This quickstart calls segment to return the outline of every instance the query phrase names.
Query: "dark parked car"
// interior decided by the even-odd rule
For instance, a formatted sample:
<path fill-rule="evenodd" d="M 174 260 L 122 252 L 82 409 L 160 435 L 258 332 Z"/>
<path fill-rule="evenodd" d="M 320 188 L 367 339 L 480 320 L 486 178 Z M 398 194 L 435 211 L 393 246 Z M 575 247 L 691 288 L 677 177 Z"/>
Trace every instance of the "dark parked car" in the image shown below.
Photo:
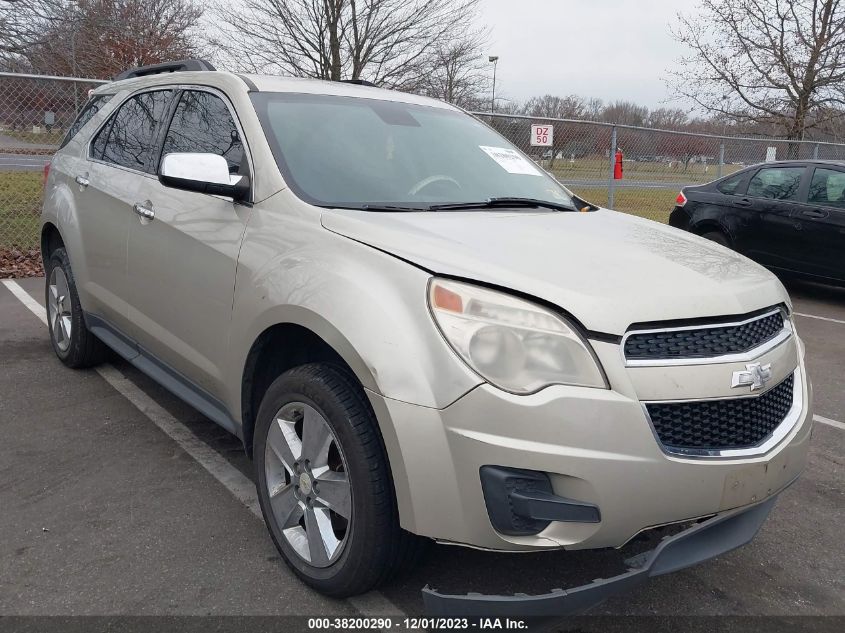
<path fill-rule="evenodd" d="M 823 281 L 845 283 L 845 161 L 815 161 L 779 161 L 752 166 L 708 184 L 683 188 L 676 200 L 676 206 L 670 216 L 670 225 L 695 233 L 729 247 L 776 271 L 810 277 Z"/>

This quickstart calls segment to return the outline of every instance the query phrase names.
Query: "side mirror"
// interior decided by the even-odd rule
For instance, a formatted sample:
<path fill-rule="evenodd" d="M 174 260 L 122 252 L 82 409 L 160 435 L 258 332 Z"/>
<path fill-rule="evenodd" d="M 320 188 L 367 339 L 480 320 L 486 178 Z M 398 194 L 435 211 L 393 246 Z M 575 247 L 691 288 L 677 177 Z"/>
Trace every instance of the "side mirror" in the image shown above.
<path fill-rule="evenodd" d="M 227 160 L 218 154 L 205 153 L 168 153 L 162 159 L 159 180 L 164 186 L 196 192 L 230 197 L 237 201 L 248 197 L 250 188 L 248 177 L 240 175 L 230 175 Z"/>

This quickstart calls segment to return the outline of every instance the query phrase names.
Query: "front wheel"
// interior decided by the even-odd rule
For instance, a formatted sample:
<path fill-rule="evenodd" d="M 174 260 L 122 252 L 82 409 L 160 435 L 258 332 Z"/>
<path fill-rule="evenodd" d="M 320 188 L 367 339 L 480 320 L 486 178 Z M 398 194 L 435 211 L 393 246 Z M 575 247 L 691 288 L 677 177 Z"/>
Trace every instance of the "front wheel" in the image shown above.
<path fill-rule="evenodd" d="M 320 592 L 335 597 L 345 597 L 369 591 L 411 563 L 420 549 L 420 539 L 400 529 L 388 463 L 373 412 L 360 385 L 346 369 L 330 364 L 314 363 L 289 370 L 273 382 L 265 395 L 257 416 L 254 444 L 257 490 L 263 515 L 275 544 L 286 562 L 303 581 Z"/>

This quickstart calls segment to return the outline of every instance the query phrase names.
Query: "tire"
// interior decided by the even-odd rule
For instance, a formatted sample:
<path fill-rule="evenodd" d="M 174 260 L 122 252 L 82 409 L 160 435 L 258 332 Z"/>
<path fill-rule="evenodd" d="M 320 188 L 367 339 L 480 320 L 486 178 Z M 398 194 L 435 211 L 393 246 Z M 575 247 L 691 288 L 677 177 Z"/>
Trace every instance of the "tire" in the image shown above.
<path fill-rule="evenodd" d="M 45 293 L 48 318 L 48 326 L 52 347 L 57 356 L 66 366 L 77 369 L 91 367 L 101 363 L 107 358 L 108 348 L 87 329 L 69 260 L 65 248 L 61 247 L 54 250 L 47 263 Z"/>
<path fill-rule="evenodd" d="M 719 244 L 727 248 L 731 248 L 731 246 L 728 237 L 723 232 L 719 231 L 709 231 L 701 234 L 700 236 L 704 238 Z"/>
<path fill-rule="evenodd" d="M 415 563 L 427 541 L 400 529 L 390 470 L 374 414 L 359 383 L 347 369 L 329 363 L 315 363 L 294 368 L 284 373 L 271 384 L 264 397 L 258 413 L 254 438 L 254 461 L 258 495 L 264 518 L 277 549 L 294 573 L 309 586 L 328 596 L 341 598 L 369 591 Z M 323 435 L 308 429 L 317 429 L 318 417 L 325 428 Z M 303 440 L 308 433 L 310 438 L 323 437 L 319 442 Z M 341 493 L 346 488 L 350 492 L 348 502 Z M 331 526 L 331 535 L 325 538 L 327 524 Z M 320 517 L 323 530 L 316 529 Z"/>

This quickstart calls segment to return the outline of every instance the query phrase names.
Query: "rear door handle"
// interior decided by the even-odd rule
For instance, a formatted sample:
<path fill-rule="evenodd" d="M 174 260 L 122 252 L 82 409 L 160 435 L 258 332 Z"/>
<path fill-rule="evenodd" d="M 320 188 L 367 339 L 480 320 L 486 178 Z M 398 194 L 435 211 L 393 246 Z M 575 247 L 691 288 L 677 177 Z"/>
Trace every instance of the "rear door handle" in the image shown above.
<path fill-rule="evenodd" d="M 84 188 L 88 186 L 90 182 L 86 176 L 81 175 L 77 175 L 75 179 L 75 182 Z"/>
<path fill-rule="evenodd" d="M 814 209 L 812 210 L 805 210 L 801 212 L 801 215 L 805 217 L 817 219 L 828 217 L 828 212 L 820 209 Z"/>
<path fill-rule="evenodd" d="M 140 218 L 149 220 L 153 220 L 155 216 L 154 210 L 149 206 L 144 206 L 150 203 L 135 203 L 133 206 L 134 211 Z"/>
<path fill-rule="evenodd" d="M 747 198 L 743 198 L 738 200 L 734 203 L 738 206 L 741 206 L 745 207 L 750 206 L 752 205 L 752 201 Z"/>

